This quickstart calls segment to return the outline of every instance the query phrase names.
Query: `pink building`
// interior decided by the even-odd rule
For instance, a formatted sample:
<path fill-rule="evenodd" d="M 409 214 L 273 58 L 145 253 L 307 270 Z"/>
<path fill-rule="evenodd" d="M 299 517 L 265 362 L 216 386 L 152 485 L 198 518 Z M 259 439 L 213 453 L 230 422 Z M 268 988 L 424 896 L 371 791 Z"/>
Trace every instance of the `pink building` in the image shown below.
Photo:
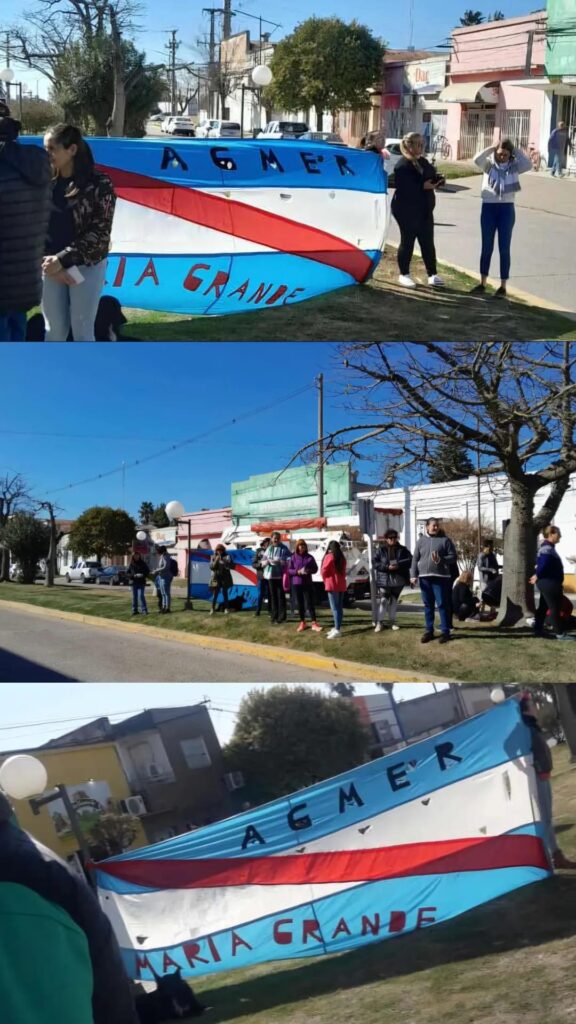
<path fill-rule="evenodd" d="M 501 137 L 511 138 L 515 144 L 524 148 L 531 142 L 545 153 L 547 139 L 551 129 L 551 104 L 545 93 L 529 86 L 530 80 L 543 75 L 546 49 L 546 11 L 539 11 L 527 15 L 455 30 L 452 34 L 452 50 L 450 61 L 449 84 L 438 98 L 448 106 L 446 134 L 454 159 L 469 159 L 479 150 L 488 146 Z"/>
<path fill-rule="evenodd" d="M 186 577 L 186 561 L 188 545 L 188 532 L 187 521 L 191 523 L 190 534 L 191 548 L 196 548 L 202 540 L 209 540 L 211 545 L 215 545 L 219 540 L 222 534 L 231 524 L 232 519 L 230 507 L 214 509 L 205 509 L 195 512 L 185 514 L 179 522 L 176 553 L 181 577 Z"/>

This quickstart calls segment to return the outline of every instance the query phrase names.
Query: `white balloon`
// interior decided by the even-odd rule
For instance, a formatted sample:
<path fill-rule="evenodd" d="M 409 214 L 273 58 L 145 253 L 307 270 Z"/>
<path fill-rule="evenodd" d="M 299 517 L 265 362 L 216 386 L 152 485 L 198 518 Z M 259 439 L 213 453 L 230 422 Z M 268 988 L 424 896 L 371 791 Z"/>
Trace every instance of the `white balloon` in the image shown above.
<path fill-rule="evenodd" d="M 12 82 L 15 76 L 14 72 L 11 68 L 7 68 L 0 71 L 0 79 L 6 82 Z"/>
<path fill-rule="evenodd" d="M 47 786 L 48 776 L 44 764 L 32 756 L 19 754 L 8 758 L 0 768 L 0 786 L 7 795 L 15 799 L 25 799 L 43 793 Z"/>
<path fill-rule="evenodd" d="M 185 513 L 185 509 L 183 505 L 180 501 L 174 500 L 166 503 L 165 510 L 169 519 L 173 520 L 181 518 Z"/>
<path fill-rule="evenodd" d="M 252 70 L 251 77 L 254 85 L 260 88 L 270 85 L 273 77 L 272 72 L 268 66 L 264 65 L 258 65 Z"/>
<path fill-rule="evenodd" d="M 495 687 L 491 692 L 490 696 L 493 703 L 498 704 L 502 703 L 506 700 L 506 696 L 504 690 L 500 687 Z"/>
<path fill-rule="evenodd" d="M 138 531 L 136 534 L 136 538 L 137 540 L 142 542 L 146 540 L 147 540 L 147 534 L 143 531 Z"/>

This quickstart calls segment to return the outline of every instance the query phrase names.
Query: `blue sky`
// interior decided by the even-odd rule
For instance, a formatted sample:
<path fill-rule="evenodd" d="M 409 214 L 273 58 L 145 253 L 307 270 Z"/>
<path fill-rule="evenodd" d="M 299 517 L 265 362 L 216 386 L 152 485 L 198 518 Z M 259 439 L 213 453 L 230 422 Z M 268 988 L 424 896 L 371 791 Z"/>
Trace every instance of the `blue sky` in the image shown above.
<path fill-rule="evenodd" d="M 121 683 L 64 684 L 4 684 L 3 689 L 2 710 L 0 714 L 0 752 L 36 746 L 100 716 L 112 716 L 112 722 L 118 722 L 145 709 L 165 707 L 180 707 L 197 703 L 209 696 L 211 703 L 211 715 L 221 743 L 225 743 L 231 736 L 234 726 L 236 713 L 243 696 L 251 690 L 264 688 L 274 684 L 195 684 L 169 683 L 147 684 Z M 397 700 L 413 698 L 433 691 L 431 684 L 396 684 L 394 693 Z M 360 696 L 382 693 L 374 684 L 356 684 L 356 694 Z"/>
<path fill-rule="evenodd" d="M 272 39 L 278 41 L 299 23 L 314 14 L 320 17 L 335 15 L 349 21 L 354 14 L 393 48 L 403 48 L 410 43 L 410 0 L 369 5 L 358 11 L 352 11 L 346 0 L 317 0 L 314 5 L 298 0 L 295 6 L 283 0 L 269 0 L 266 4 L 253 0 L 240 0 L 232 9 L 257 17 L 261 15 L 282 27 L 273 33 Z M 142 28 L 136 38 L 138 45 L 145 50 L 150 61 L 162 61 L 168 30 L 178 28 L 181 44 L 178 60 L 197 61 L 199 57 L 195 47 L 198 37 L 204 36 L 207 29 L 207 17 L 202 14 L 203 3 L 182 6 L 179 0 L 165 0 L 161 5 L 145 4 L 141 22 Z M 503 3 L 469 5 L 462 0 L 448 0 L 432 7 L 426 0 L 413 0 L 413 43 L 418 48 L 432 48 L 442 43 L 459 21 L 465 9 L 470 6 L 487 14 L 500 7 L 508 18 L 526 13 L 532 8 L 523 0 L 507 0 Z M 1 30 L 22 19 L 23 11 L 35 8 L 35 0 L 2 0 Z M 233 21 L 233 31 L 248 29 L 257 35 L 259 23 L 241 13 Z M 34 72 L 22 71 L 21 78 L 35 90 L 38 75 Z M 41 95 L 47 95 L 47 82 L 40 86 Z"/>
<path fill-rule="evenodd" d="M 134 515 L 144 499 L 156 503 L 179 499 L 189 511 L 230 504 L 230 485 L 255 473 L 282 470 L 297 449 L 315 437 L 317 412 L 314 379 L 321 370 L 326 376 L 325 429 L 350 422 L 336 379 L 339 362 L 337 346 L 330 343 L 166 343 L 135 346 L 127 344 L 82 346 L 3 345 L 2 374 L 5 381 L 2 422 L 0 426 L 0 473 L 21 472 L 37 498 L 49 496 L 59 507 L 59 518 L 73 518 L 93 504 L 123 507 Z M 213 430 L 213 436 L 131 469 L 129 465 L 183 440 Z M 126 470 L 68 490 L 67 485 L 122 466 Z M 269 411 L 221 429 L 225 422 L 268 404 Z M 280 400 L 309 384 L 307 392 L 285 403 Z M 369 482 L 370 471 L 363 466 L 360 478 Z"/>

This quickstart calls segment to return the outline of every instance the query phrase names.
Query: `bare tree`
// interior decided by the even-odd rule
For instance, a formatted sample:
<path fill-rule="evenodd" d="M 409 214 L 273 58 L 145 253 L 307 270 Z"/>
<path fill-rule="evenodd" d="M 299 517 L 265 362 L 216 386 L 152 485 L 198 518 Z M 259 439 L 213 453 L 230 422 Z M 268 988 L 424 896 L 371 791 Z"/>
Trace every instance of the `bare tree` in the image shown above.
<path fill-rule="evenodd" d="M 28 484 L 21 475 L 17 474 L 6 474 L 0 478 L 0 542 L 4 530 L 10 518 L 17 512 L 29 508 L 32 500 Z M 10 578 L 10 553 L 8 547 L 1 546 L 0 582 L 7 582 Z"/>
<path fill-rule="evenodd" d="M 461 571 L 469 570 L 474 571 L 479 553 L 478 548 L 478 539 L 479 533 L 477 520 L 468 519 L 463 517 L 459 518 L 442 518 L 442 528 L 455 545 L 458 558 L 458 565 Z M 495 546 L 499 548 L 502 540 L 494 537 L 494 528 L 486 521 L 481 519 L 480 528 L 481 537 L 489 537 L 495 542 Z"/>
<path fill-rule="evenodd" d="M 57 550 L 59 542 L 65 534 L 58 526 L 55 516 L 56 507 L 51 501 L 40 501 L 35 503 L 36 510 L 46 512 L 48 516 L 50 531 L 50 545 L 48 554 L 46 561 L 45 586 L 50 587 L 54 586 L 57 563 Z"/>
<path fill-rule="evenodd" d="M 511 519 L 504 536 L 502 601 L 497 624 L 509 626 L 519 624 L 533 610 L 533 589 L 528 580 L 533 571 L 538 534 L 553 518 L 569 486 L 570 475 L 576 471 L 576 346 L 570 342 L 387 342 L 379 343 L 358 343 L 343 350 L 348 395 L 361 416 L 357 423 L 334 432 L 323 439 L 327 458 L 343 451 L 365 457 L 369 445 L 383 460 L 406 478 L 432 464 L 437 445 L 449 438 L 457 440 L 469 452 L 479 456 L 481 475 L 501 473 L 506 476 L 511 492 Z M 548 493 L 536 513 L 535 498 L 545 488 Z"/>

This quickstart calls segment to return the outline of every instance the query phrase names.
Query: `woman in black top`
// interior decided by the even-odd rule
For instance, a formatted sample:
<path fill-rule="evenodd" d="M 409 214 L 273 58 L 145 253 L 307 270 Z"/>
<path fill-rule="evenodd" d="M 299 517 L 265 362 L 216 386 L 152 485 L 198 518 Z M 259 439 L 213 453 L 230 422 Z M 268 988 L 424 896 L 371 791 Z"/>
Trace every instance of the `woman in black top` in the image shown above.
<path fill-rule="evenodd" d="M 399 282 L 404 287 L 413 288 L 417 286 L 410 274 L 410 265 L 416 239 L 419 244 L 428 275 L 428 284 L 441 288 L 444 283 L 437 273 L 437 267 L 434 243 L 434 225 L 433 212 L 435 204 L 435 191 L 445 180 L 424 157 L 424 139 L 417 133 L 410 133 L 403 138 L 400 147 L 403 155 L 394 168 L 395 190 L 391 205 L 392 212 L 400 228 L 401 240 L 397 255 L 400 273 Z"/>

